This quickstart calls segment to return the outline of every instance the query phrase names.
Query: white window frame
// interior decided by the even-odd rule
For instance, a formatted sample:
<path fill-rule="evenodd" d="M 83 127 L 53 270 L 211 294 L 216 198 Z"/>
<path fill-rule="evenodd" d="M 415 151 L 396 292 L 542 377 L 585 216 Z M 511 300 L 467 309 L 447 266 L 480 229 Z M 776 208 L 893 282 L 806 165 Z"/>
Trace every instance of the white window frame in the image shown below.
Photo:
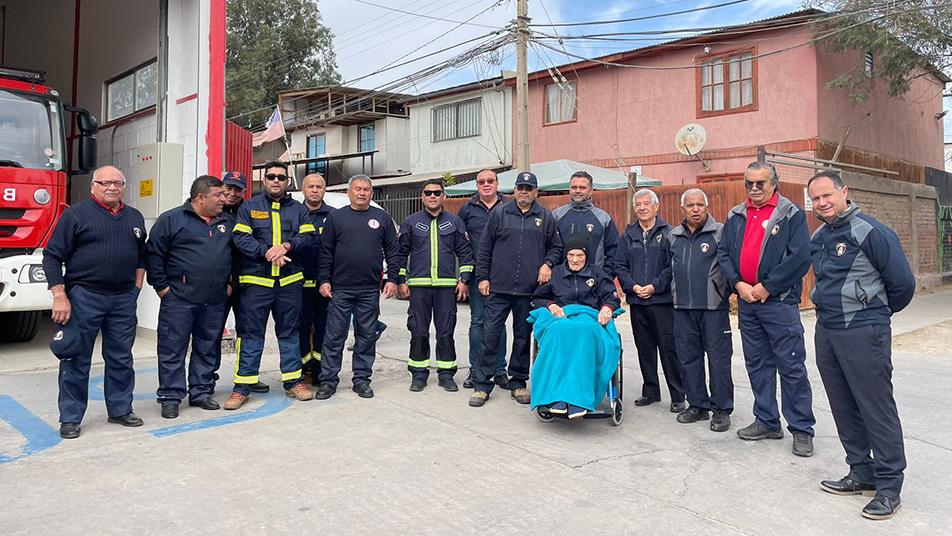
<path fill-rule="evenodd" d="M 103 116 L 105 119 L 105 123 L 111 123 L 152 108 L 156 107 L 156 102 L 150 102 L 142 104 L 139 103 L 139 87 L 138 80 L 141 73 L 148 69 L 153 67 L 157 70 L 157 60 L 154 59 L 150 61 L 109 80 L 104 84 L 103 103 Z M 133 88 L 132 101 L 130 111 L 115 115 L 112 114 L 111 103 L 112 98 L 111 91 L 118 84 L 131 80 Z M 156 73 L 156 87 L 154 92 L 157 100 L 158 73 Z"/>
<path fill-rule="evenodd" d="M 438 106 L 433 108 L 431 114 L 431 142 L 435 143 L 439 142 L 481 136 L 482 108 L 481 96 L 456 102 Z M 461 121 L 461 110 L 467 105 L 474 105 L 474 118 L 470 121 Z M 449 123 L 448 128 L 441 128 L 439 123 L 441 119 Z M 452 133 L 444 136 L 440 132 L 452 130 Z M 468 125 L 474 131 L 463 131 Z"/>

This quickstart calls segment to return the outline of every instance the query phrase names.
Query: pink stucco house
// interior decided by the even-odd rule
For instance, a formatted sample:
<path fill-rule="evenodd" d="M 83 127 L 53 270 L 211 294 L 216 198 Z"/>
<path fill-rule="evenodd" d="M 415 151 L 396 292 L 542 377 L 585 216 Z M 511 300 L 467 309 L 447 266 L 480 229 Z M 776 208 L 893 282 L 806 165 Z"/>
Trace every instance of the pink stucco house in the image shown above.
<path fill-rule="evenodd" d="M 829 158 L 849 128 L 841 161 L 899 170 L 903 181 L 922 182 L 915 169 L 943 167 L 943 123 L 935 117 L 942 111 L 942 91 L 950 80 L 939 72 L 922 73 L 903 98 L 889 98 L 887 84 L 877 81 L 869 101 L 852 107 L 846 90 L 824 90 L 826 83 L 850 68 L 861 74 L 876 69 L 876 58 L 863 53 L 828 54 L 813 45 L 813 27 L 795 23 L 814 11 L 803 11 L 729 30 L 605 56 L 597 60 L 641 67 L 626 68 L 582 60 L 557 67 L 566 82 L 556 84 L 549 69 L 530 73 L 530 162 L 544 162 L 562 158 L 627 170 L 632 166 L 641 166 L 641 174 L 672 185 L 740 178 L 748 163 L 755 159 L 757 145 L 766 145 L 768 150 Z M 698 123 L 706 130 L 707 140 L 701 155 L 710 168 L 676 150 L 675 137 L 682 125 Z M 811 170 L 783 167 L 781 180 L 804 182 L 812 175 Z M 550 58 L 566 58 L 549 50 Z"/>

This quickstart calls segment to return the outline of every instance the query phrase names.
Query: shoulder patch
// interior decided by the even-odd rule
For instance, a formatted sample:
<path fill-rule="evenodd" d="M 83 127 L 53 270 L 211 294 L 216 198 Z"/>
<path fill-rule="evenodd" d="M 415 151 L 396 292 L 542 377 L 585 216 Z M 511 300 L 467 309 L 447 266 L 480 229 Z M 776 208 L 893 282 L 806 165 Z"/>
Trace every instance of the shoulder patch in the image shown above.
<path fill-rule="evenodd" d="M 251 218 L 256 219 L 268 219 L 270 216 L 268 211 L 263 211 L 251 210 L 250 213 Z"/>

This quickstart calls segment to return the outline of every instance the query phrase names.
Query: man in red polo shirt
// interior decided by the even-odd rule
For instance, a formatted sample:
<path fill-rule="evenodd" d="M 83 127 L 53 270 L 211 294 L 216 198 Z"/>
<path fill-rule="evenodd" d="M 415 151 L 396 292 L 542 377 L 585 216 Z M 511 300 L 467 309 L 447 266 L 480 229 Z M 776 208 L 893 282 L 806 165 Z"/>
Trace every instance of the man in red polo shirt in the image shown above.
<path fill-rule="evenodd" d="M 815 419 L 812 408 L 812 392 L 805 365 L 804 332 L 798 310 L 803 278 L 810 266 L 809 235 L 803 211 L 788 199 L 778 194 L 779 178 L 773 165 L 755 161 L 747 167 L 744 178 L 749 200 L 734 207 L 729 213 L 718 250 L 719 261 L 725 276 L 738 295 L 738 315 L 746 364 L 755 400 L 753 411 L 756 422 L 736 432 L 744 440 L 781 439 L 783 435 L 776 399 L 776 379 L 779 371 L 782 397 L 782 410 L 788 429 L 794 436 L 793 453 L 805 457 L 812 456 Z"/>

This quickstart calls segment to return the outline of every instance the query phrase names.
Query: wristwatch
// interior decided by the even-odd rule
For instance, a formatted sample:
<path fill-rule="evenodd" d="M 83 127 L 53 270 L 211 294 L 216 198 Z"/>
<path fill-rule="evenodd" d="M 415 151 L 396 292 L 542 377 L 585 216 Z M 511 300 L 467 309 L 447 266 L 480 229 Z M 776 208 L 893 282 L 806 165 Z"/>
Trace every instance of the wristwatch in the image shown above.
<path fill-rule="evenodd" d="M 552 267 L 553 269 L 553 263 L 549 260 L 545 260 L 544 263 L 547 266 L 551 269 Z"/>
<path fill-rule="evenodd" d="M 291 249 L 291 245 L 289 242 L 285 242 L 281 244 L 285 249 L 289 251 Z"/>

